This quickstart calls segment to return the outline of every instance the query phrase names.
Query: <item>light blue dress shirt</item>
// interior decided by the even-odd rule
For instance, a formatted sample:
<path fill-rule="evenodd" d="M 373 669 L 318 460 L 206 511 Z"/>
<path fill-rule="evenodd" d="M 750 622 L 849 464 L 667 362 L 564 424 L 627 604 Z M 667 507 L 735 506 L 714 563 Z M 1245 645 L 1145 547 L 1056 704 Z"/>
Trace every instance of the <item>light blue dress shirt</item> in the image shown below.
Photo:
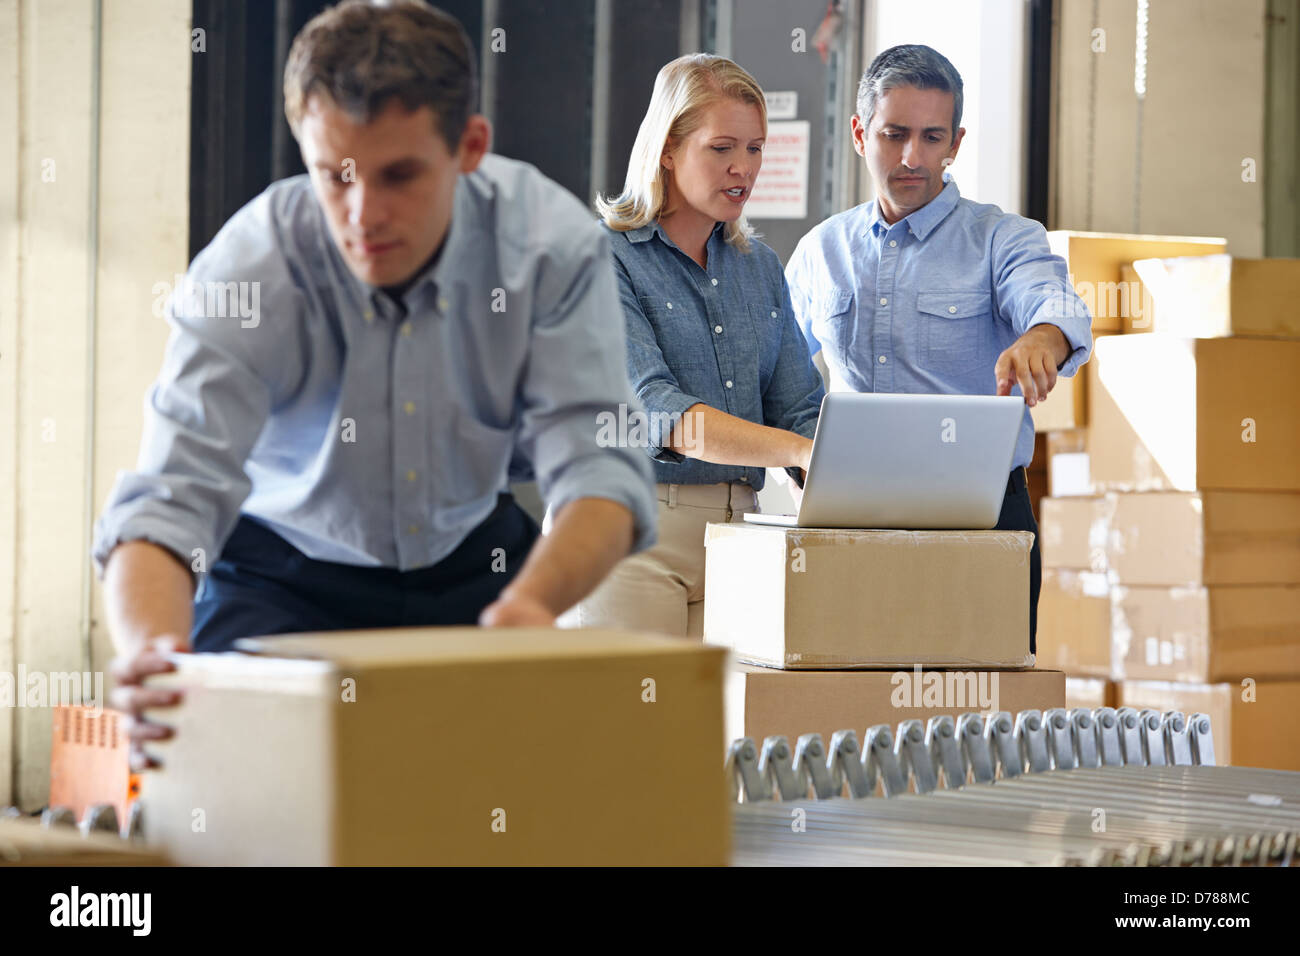
<path fill-rule="evenodd" d="M 1031 327 L 1047 322 L 1060 328 L 1073 350 L 1057 374 L 1071 377 L 1092 352 L 1091 314 L 1070 284 L 1066 262 L 1050 251 L 1044 228 L 1040 223 L 961 198 L 956 183 L 949 178 L 942 192 L 928 204 L 891 225 L 881 219 L 875 199 L 824 221 L 802 238 L 785 269 L 793 306 L 812 353 L 823 350 L 829 370 L 849 388 L 860 392 L 996 394 L 994 367 L 1000 354 Z M 1026 408 L 1012 468 L 1029 465 L 1034 449 L 1034 423 Z"/>
<path fill-rule="evenodd" d="M 354 278 L 341 259 L 306 175 L 275 183 L 235 215 L 191 265 L 185 294 L 172 293 L 166 310 L 172 331 L 159 377 L 146 396 L 144 437 L 135 471 L 120 473 L 96 528 L 93 556 L 100 574 L 113 545 L 141 538 L 165 547 L 193 568 L 194 549 L 202 549 L 210 568 L 241 513 L 263 523 L 312 559 L 408 570 L 430 565 L 448 555 L 493 509 L 509 478 L 536 474 L 541 495 L 553 509 L 583 496 L 615 500 L 634 512 L 638 551 L 654 543 L 657 508 L 645 452 L 599 443 L 599 417 L 636 404 L 624 368 L 625 340 L 608 239 L 579 201 L 526 164 L 491 155 L 457 183 L 451 229 L 436 262 L 397 299 Z M 219 317 L 195 290 L 230 282 L 255 284 L 259 315 Z"/>
<path fill-rule="evenodd" d="M 779 258 L 772 249 L 754 238 L 745 252 L 724 241 L 724 223 L 716 225 L 708 240 L 705 269 L 680 250 L 657 222 L 628 232 L 610 231 L 628 343 L 627 370 L 636 394 L 648 413 L 648 432 L 656 482 L 679 484 L 746 483 L 761 491 L 766 475 L 764 467 L 724 465 L 688 458 L 666 447 L 672 429 L 690 406 L 700 403 L 754 423 L 792 431 L 809 438 L 814 435 L 823 394 L 822 383 L 793 315 Z"/>

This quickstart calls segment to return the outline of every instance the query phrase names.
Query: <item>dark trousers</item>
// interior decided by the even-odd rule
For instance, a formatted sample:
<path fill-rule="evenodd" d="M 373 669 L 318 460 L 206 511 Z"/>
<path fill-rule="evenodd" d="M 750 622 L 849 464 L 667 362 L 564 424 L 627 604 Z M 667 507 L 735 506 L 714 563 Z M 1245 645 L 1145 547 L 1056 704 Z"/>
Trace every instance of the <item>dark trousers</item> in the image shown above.
<path fill-rule="evenodd" d="M 510 496 L 502 494 L 494 511 L 447 557 L 433 565 L 405 572 L 385 567 L 363 567 L 310 559 L 267 527 L 242 515 L 219 557 L 204 580 L 195 601 L 191 645 L 196 652 L 228 651 L 236 638 L 300 632 L 410 626 L 475 625 L 482 610 L 494 601 L 520 568 L 541 530 Z"/>
<path fill-rule="evenodd" d="M 1037 605 L 1041 588 L 1041 559 L 1038 530 L 1028 491 L 1025 469 L 1017 468 L 1011 473 L 996 530 L 1020 530 L 1032 532 L 1035 536 L 1030 555 L 1029 649 L 1031 653 L 1036 653 L 1036 639 Z"/>

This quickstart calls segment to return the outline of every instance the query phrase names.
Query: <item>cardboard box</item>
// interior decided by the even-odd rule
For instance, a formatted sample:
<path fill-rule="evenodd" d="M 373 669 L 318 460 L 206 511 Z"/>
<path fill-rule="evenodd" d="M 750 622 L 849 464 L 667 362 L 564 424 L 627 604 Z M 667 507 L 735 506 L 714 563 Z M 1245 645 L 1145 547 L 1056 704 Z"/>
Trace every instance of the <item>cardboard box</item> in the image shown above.
<path fill-rule="evenodd" d="M 1103 707 L 1115 707 L 1117 698 L 1116 683 L 1105 679 L 1067 676 L 1065 683 L 1066 709 L 1083 708 L 1093 710 Z"/>
<path fill-rule="evenodd" d="M 831 668 L 912 666 L 1003 667 L 1029 666 L 1029 556 L 1033 534 L 1019 531 L 912 531 L 793 529 L 733 522 L 707 525 L 704 640 L 731 648 L 739 660 L 772 667 Z"/>
<path fill-rule="evenodd" d="M 177 728 L 177 738 L 157 748 L 165 767 L 147 776 L 142 795 L 148 837 L 183 864 L 218 865 L 590 865 L 727 864 L 731 805 L 722 772 L 724 652 L 697 643 L 627 632 L 593 630 L 414 628 L 268 638 L 240 643 L 276 656 L 179 655 L 179 672 L 156 683 L 187 688 L 183 705 L 156 715 Z"/>
<path fill-rule="evenodd" d="M 1106 568 L 1106 507 L 1104 497 L 1089 497 L 1043 498 L 1039 526 L 1042 567 L 1103 572 Z"/>
<path fill-rule="evenodd" d="M 1048 432 L 1046 445 L 1048 480 L 1048 494 L 1053 497 L 1066 497 L 1089 496 L 1093 494 L 1090 475 L 1090 467 L 1086 444 L 1086 433 L 1084 429 L 1068 429 Z"/>
<path fill-rule="evenodd" d="M 1097 387 L 1090 390 L 1088 444 L 1093 485 L 1101 490 L 1243 490 L 1300 491 L 1300 375 L 1300 341 L 1248 339 L 1188 339 L 1157 335 L 1121 335 L 1098 339 L 1089 369 Z"/>
<path fill-rule="evenodd" d="M 1090 424 L 1088 396 L 1091 385 L 1090 360 L 1069 377 L 1059 376 L 1048 398 L 1029 409 L 1037 432 L 1049 434 L 1058 431 L 1080 430 Z M 1118 333 L 1094 331 L 1094 350 L 1099 339 L 1113 337 Z"/>
<path fill-rule="evenodd" d="M 1114 582 L 1133 586 L 1270 585 L 1300 584 L 1300 493 L 1206 491 L 1196 492 L 1110 493 L 1107 497 L 1106 564 Z"/>
<path fill-rule="evenodd" d="M 1120 332 L 1124 315 L 1131 309 L 1127 287 L 1122 284 L 1121 268 L 1138 259 L 1212 255 L 1226 252 L 1226 240 L 1221 238 L 1175 237 L 1081 232 L 1058 230 L 1046 233 L 1051 251 L 1065 258 L 1075 290 L 1089 307 L 1093 315 L 1093 331 Z"/>
<path fill-rule="evenodd" d="M 1221 254 L 1208 256 L 1140 259 L 1131 264 L 1131 281 L 1135 283 L 1141 313 L 1126 321 L 1125 331 L 1147 331 L 1189 337 L 1251 336 L 1273 338 L 1300 338 L 1300 314 L 1295 307 L 1300 298 L 1300 258 L 1242 259 Z"/>
<path fill-rule="evenodd" d="M 1112 671 L 1111 652 L 1111 603 L 1110 590 L 1105 575 L 1061 569 L 1044 568 L 1038 608 L 1037 666 L 1062 670 L 1072 676 L 1110 677 Z"/>
<path fill-rule="evenodd" d="M 1117 678 L 1204 682 L 1244 678 L 1265 679 L 1300 678 L 1300 586 L 1278 587 L 1153 588 L 1116 586 L 1112 588 L 1112 662 Z"/>
<path fill-rule="evenodd" d="M 1087 424 L 1086 379 L 1086 365 L 1072 376 L 1058 378 L 1047 398 L 1029 409 L 1037 433 L 1048 433 L 1057 430 L 1081 428 Z"/>
<path fill-rule="evenodd" d="M 895 729 L 900 722 L 916 718 L 925 723 L 932 717 L 947 714 L 954 716 L 969 712 L 1044 710 L 1065 705 L 1065 676 L 1061 672 L 1041 669 L 960 671 L 926 670 L 787 671 L 737 664 L 728 672 L 726 701 L 728 737 L 733 740 L 748 736 L 761 746 L 764 737 L 783 735 L 793 744 L 801 734 L 818 733 L 827 745 L 837 730 L 853 729 L 862 743 L 867 728 L 886 723 Z"/>
<path fill-rule="evenodd" d="M 1166 682 L 1126 681 L 1118 686 L 1119 705 L 1139 709 L 1148 708 L 1162 712 L 1177 710 L 1185 714 L 1204 713 L 1210 716 L 1216 764 L 1300 771 L 1300 681 L 1249 681 L 1213 684 L 1181 684 Z"/>

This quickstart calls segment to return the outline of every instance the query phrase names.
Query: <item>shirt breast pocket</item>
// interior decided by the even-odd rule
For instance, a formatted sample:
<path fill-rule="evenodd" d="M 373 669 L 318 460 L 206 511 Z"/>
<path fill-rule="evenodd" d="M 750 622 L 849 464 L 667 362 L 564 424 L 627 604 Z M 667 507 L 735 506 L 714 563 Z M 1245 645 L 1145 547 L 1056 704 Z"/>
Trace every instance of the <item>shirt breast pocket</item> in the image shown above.
<path fill-rule="evenodd" d="M 922 322 L 922 346 L 920 359 L 923 367 L 938 374 L 951 374 L 971 371 L 986 363 L 992 371 L 991 346 L 993 339 L 992 299 L 989 291 L 918 292 L 916 307 Z"/>
<path fill-rule="evenodd" d="M 675 376 L 678 369 L 716 367 L 711 341 L 703 338 L 701 330 L 705 328 L 706 322 L 696 311 L 685 303 L 650 297 L 638 297 L 638 301 L 652 327 L 661 353 L 669 369 Z"/>
<path fill-rule="evenodd" d="M 480 499 L 486 492 L 504 490 L 507 483 L 507 471 L 515 443 L 515 429 L 491 426 L 481 421 L 468 409 L 456 408 L 454 427 L 458 446 L 453 449 L 443 449 L 438 455 L 442 476 L 456 504 L 465 504 Z"/>
<path fill-rule="evenodd" d="M 844 364 L 848 364 L 856 334 L 856 313 L 854 307 L 854 291 L 847 289 L 831 288 L 825 295 L 813 321 L 813 334 L 823 347 L 827 347 Z"/>

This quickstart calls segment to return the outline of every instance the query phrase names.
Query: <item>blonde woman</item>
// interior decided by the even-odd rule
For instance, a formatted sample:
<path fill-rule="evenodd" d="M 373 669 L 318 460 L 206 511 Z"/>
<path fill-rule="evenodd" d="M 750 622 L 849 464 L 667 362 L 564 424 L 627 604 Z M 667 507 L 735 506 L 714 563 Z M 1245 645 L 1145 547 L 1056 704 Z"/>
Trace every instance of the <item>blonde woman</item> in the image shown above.
<path fill-rule="evenodd" d="M 754 238 L 742 214 L 761 166 L 766 129 L 765 97 L 754 79 L 732 60 L 698 53 L 674 60 L 660 71 L 631 156 L 624 189 L 618 197 L 598 199 L 597 206 L 611 239 L 627 335 L 629 377 L 647 416 L 627 429 L 628 436 L 647 435 L 659 500 L 659 541 L 654 547 L 620 563 L 595 592 L 560 619 L 567 626 L 637 628 L 696 638 L 702 636 L 706 523 L 729 521 L 757 508 L 767 467 L 786 467 L 797 477 L 807 467 L 823 390 L 793 313 L 780 261 L 774 251 Z"/>

